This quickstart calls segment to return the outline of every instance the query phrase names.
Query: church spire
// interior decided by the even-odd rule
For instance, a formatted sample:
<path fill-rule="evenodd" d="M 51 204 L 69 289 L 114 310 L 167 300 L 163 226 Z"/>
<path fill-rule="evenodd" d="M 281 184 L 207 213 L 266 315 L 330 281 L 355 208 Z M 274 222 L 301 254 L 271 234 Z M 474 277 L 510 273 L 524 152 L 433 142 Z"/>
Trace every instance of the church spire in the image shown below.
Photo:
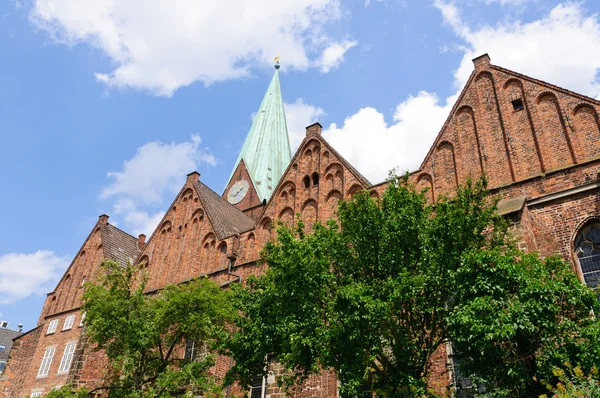
<path fill-rule="evenodd" d="M 268 200 L 288 165 L 291 159 L 291 152 L 278 72 L 280 66 L 277 56 L 275 66 L 275 72 L 250 129 L 231 175 L 229 184 L 240 164 L 243 161 L 260 200 Z"/>

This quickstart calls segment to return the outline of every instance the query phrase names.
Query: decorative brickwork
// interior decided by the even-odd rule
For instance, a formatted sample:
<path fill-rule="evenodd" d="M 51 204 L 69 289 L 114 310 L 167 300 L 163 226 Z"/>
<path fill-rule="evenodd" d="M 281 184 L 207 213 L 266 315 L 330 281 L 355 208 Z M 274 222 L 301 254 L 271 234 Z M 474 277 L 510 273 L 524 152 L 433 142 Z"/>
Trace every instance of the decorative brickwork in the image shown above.
<path fill-rule="evenodd" d="M 223 195 L 218 195 L 201 182 L 197 172 L 191 174 L 149 240 L 135 238 L 109 224 L 107 215 L 101 217 L 56 288 L 46 299 L 37 328 L 16 339 L 2 384 L 5 396 L 20 397 L 30 394 L 32 389 L 47 390 L 68 381 L 89 386 L 97 385 L 105 376 L 104 354 L 93 350 L 79 325 L 82 281 L 97 278 L 101 261 L 107 257 L 123 262 L 131 258 L 145 265 L 150 275 L 148 292 L 206 274 L 225 287 L 232 283 L 244 282 L 249 275 L 263 273 L 265 265 L 256 265 L 260 250 L 274 235 L 274 224 L 279 221 L 293 226 L 299 215 L 310 231 L 314 222 L 335 218 L 338 202 L 366 189 L 379 198 L 387 186 L 386 181 L 373 185 L 339 154 L 321 135 L 321 124 L 307 126 L 306 136 L 279 180 L 273 182 L 273 194 L 265 205 L 260 201 L 243 160 L 238 163 Z M 491 64 L 489 56 L 485 55 L 474 59 L 475 69 L 420 168 L 409 176 L 410 182 L 427 191 L 427 199 L 433 203 L 442 196 L 451 196 L 458 185 L 483 174 L 487 176 L 492 194 L 501 199 L 499 212 L 509 219 L 511 231 L 520 248 L 546 255 L 557 253 L 572 262 L 574 270 L 581 276 L 581 271 L 573 252 L 573 240 L 579 229 L 591 218 L 600 216 L 600 120 L 600 102 Z M 290 395 L 296 397 L 337 397 L 338 382 L 333 373 L 325 371 L 320 375 L 314 376 Z M 446 346 L 441 346 L 431 358 L 430 386 L 442 395 L 452 391 Z M 57 370 L 65 345 L 69 341 L 79 342 L 69 373 L 58 375 Z M 248 194 L 234 206 L 226 201 L 228 190 L 242 178 L 250 182 Z M 266 383 L 266 396 L 272 398 L 286 396 L 275 383 L 283 370 L 274 363 Z M 48 377 L 36 378 L 45 351 L 48 346 L 57 346 Z M 230 367 L 230 358 L 219 358 L 213 372 L 222 376 Z M 71 330 L 61 330 L 68 315 L 76 315 Z M 60 319 L 56 333 L 45 334 L 53 319 Z"/>

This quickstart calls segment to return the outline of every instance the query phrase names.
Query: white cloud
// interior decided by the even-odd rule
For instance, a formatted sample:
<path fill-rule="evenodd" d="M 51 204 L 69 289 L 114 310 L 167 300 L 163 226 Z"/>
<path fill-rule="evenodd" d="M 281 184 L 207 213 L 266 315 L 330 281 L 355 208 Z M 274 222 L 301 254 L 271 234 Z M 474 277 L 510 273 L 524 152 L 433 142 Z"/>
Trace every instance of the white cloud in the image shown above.
<path fill-rule="evenodd" d="M 178 143 L 149 142 L 138 148 L 134 156 L 123 163 L 122 171 L 106 173 L 114 181 L 102 190 L 100 197 L 105 199 L 114 197 L 113 211 L 116 215 L 121 217 L 126 228 L 135 234 L 144 233 L 150 235 L 164 214 L 162 210 L 149 210 L 162 204 L 165 193 L 177 193 L 185 181 L 186 174 L 197 169 L 203 164 L 216 166 L 216 159 L 208 149 L 200 147 L 201 141 L 199 135 L 193 135 L 189 141 Z"/>
<path fill-rule="evenodd" d="M 385 120 L 384 115 L 375 109 L 370 107 L 360 109 L 357 113 L 345 119 L 343 126 L 339 127 L 333 122 L 323 133 L 324 137 L 351 163 L 373 183 L 381 182 L 387 177 L 390 170 L 396 168 L 401 172 L 418 168 L 449 112 L 450 105 L 441 105 L 436 95 L 422 91 L 416 96 L 412 96 L 397 106 L 393 118 L 395 123 L 388 125 Z"/>
<path fill-rule="evenodd" d="M 305 136 L 305 128 L 326 115 L 323 109 L 319 107 L 305 103 L 302 98 L 297 98 L 294 103 L 285 103 L 284 105 L 289 138 L 292 153 L 294 153 Z"/>
<path fill-rule="evenodd" d="M 304 70 L 310 67 L 336 66 L 344 55 L 335 48 L 348 47 L 348 41 L 340 42 L 327 34 L 326 27 L 340 19 L 342 13 L 339 0 L 229 0 L 176 0 L 172 1 L 144 0 L 36 0 L 30 16 L 33 23 L 59 43 L 70 45 L 85 43 L 98 49 L 115 64 L 114 71 L 96 73 L 97 79 L 112 87 L 130 87 L 147 90 L 159 95 L 170 96 L 177 89 L 197 81 L 208 83 L 247 76 L 254 67 L 270 65 L 275 54 L 281 53 L 283 63 L 287 68 Z"/>
<path fill-rule="evenodd" d="M 374 183 L 384 179 L 390 169 L 397 167 L 400 171 L 418 169 L 473 69 L 472 59 L 486 52 L 490 54 L 493 63 L 590 96 L 600 97 L 600 28 L 597 15 L 587 15 L 580 3 L 567 3 L 558 5 L 547 15 L 535 21 L 524 23 L 520 21 L 502 22 L 495 26 L 481 26 L 475 29 L 463 20 L 460 9 L 454 3 L 439 1 L 433 3 L 442 13 L 444 19 L 463 42 L 447 47 L 465 53 L 455 73 L 454 86 L 458 91 L 441 103 L 435 93 L 422 92 L 403 101 L 395 110 L 392 125 L 386 122 L 383 113 L 369 107 L 361 109 L 355 114 L 346 118 L 342 126 L 331 124 L 324 132 L 324 136 L 360 171 Z M 499 1 L 506 4 L 510 1 Z"/>
<path fill-rule="evenodd" d="M 69 262 L 67 258 L 57 256 L 54 252 L 46 250 L 40 250 L 30 254 L 18 253 L 10 253 L 0 256 L 0 304 L 10 304 L 34 294 L 44 294 L 53 289 L 53 285 L 68 266 Z"/>
<path fill-rule="evenodd" d="M 493 63 L 592 97 L 600 97 L 600 56 L 600 25 L 597 15 L 587 15 L 580 3 L 562 3 L 553 8 L 549 14 L 538 20 L 526 23 L 520 21 L 502 22 L 495 26 L 485 26 L 474 29 L 464 22 L 456 5 L 438 0 L 434 4 L 442 13 L 444 19 L 465 43 L 461 48 L 465 53 L 455 75 L 455 84 L 458 89 L 463 86 L 473 69 L 472 59 L 484 53 L 489 53 Z"/>
<path fill-rule="evenodd" d="M 123 195 L 132 198 L 139 202 L 150 203 L 161 203 L 164 190 L 175 192 L 181 187 L 182 180 L 186 174 L 196 169 L 199 164 L 216 165 L 216 159 L 209 150 L 200 147 L 201 141 L 200 136 L 194 134 L 189 141 L 169 144 L 157 141 L 147 143 L 137 149 L 136 154 L 130 159 L 124 162 L 122 171 L 108 172 L 107 176 L 113 179 L 113 183 L 104 188 L 100 196 L 106 198 L 117 195 Z"/>
<path fill-rule="evenodd" d="M 322 73 L 327 73 L 333 69 L 337 68 L 343 61 L 345 53 L 350 49 L 358 44 L 356 41 L 346 41 L 339 43 L 333 43 L 326 48 L 323 52 L 320 61 L 317 63 L 320 65 L 320 69 Z"/>

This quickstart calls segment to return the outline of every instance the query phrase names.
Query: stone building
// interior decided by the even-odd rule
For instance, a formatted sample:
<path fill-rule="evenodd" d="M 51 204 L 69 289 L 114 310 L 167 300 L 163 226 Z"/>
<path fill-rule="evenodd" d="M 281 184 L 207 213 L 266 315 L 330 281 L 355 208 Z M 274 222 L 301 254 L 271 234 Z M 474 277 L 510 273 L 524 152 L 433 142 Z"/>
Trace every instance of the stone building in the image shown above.
<path fill-rule="evenodd" d="M 376 198 L 386 189 L 386 182 L 371 182 L 342 157 L 322 136 L 319 122 L 307 127 L 306 136 L 295 153 L 291 157 L 278 74 L 276 70 L 222 196 L 203 184 L 197 171 L 190 174 L 148 242 L 143 235 L 136 238 L 110 224 L 106 215 L 101 216 L 53 292 L 49 293 L 36 328 L 17 338 L 4 377 L 2 391 L 6 397 L 36 396 L 65 383 L 92 386 L 102 382 L 104 358 L 87 344 L 80 304 L 84 283 L 94 277 L 103 259 L 144 262 L 150 274 L 148 289 L 153 290 L 205 274 L 225 286 L 263 270 L 256 263 L 259 250 L 273 235 L 273 223 L 278 220 L 292 225 L 298 213 L 307 226 L 335 217 L 338 202 L 366 189 Z M 469 177 L 487 176 L 492 194 L 500 197 L 499 212 L 509 218 L 521 248 L 547 255 L 558 253 L 570 261 L 583 282 L 595 287 L 600 277 L 600 138 L 599 101 L 491 64 L 487 54 L 474 59 L 474 70 L 420 167 L 408 177 L 419 188 L 428 188 L 428 199 L 433 203 L 441 195 L 450 194 Z M 452 383 L 451 358 L 443 345 L 433 358 L 430 384 L 440 392 L 447 392 Z M 297 397 L 336 397 L 338 382 L 333 374 L 325 372 L 309 379 Z M 272 377 L 256 382 L 251 397 L 284 397 Z M 230 361 L 223 359 L 217 362 L 217 372 L 224 374 Z"/>

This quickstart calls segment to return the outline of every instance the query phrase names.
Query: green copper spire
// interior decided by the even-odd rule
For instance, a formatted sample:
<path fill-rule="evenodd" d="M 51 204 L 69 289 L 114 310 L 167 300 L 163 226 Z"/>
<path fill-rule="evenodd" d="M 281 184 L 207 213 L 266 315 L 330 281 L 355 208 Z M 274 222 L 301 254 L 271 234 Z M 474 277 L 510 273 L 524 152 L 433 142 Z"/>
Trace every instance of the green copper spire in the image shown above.
<path fill-rule="evenodd" d="M 279 62 L 274 65 L 276 70 L 253 122 L 237 161 L 232 172 L 232 176 L 239 163 L 243 159 L 261 200 L 269 199 L 291 159 L 291 153 L 283 102 L 278 74 Z"/>

